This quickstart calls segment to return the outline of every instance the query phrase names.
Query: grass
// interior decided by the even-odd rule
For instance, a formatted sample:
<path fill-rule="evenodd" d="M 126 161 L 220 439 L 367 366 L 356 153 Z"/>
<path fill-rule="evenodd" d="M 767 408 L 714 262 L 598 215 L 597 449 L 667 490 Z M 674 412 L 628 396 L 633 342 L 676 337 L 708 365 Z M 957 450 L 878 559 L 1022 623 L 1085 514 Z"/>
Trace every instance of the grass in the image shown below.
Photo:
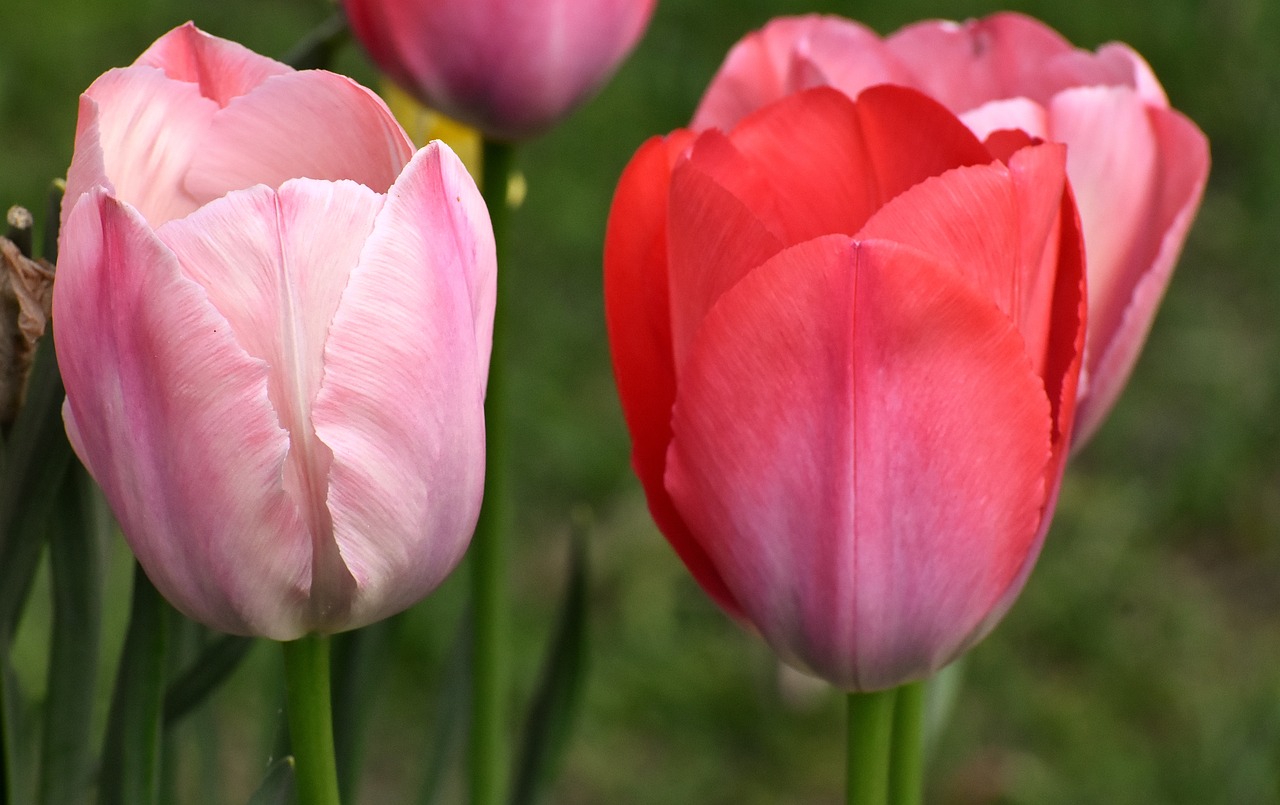
<path fill-rule="evenodd" d="M 961 697 L 930 762 L 930 801 L 955 804 L 1268 803 L 1280 800 L 1280 394 L 1280 275 L 1273 263 L 1280 246 L 1280 50 L 1280 6 L 1255 0 L 1122 6 L 1100 0 L 1064 4 L 1042 1 L 1009 4 L 1046 20 L 1083 47 L 1123 39 L 1149 58 L 1173 102 L 1209 133 L 1215 165 L 1203 208 L 1137 372 L 1110 421 L 1072 466 L 1041 562 L 1010 616 L 967 660 Z M 842 699 L 820 689 L 794 685 L 759 642 L 736 628 L 705 600 L 651 524 L 626 462 L 629 447 L 612 387 L 599 298 L 601 237 L 613 183 L 643 139 L 682 125 L 729 45 L 773 15 L 817 10 L 852 15 L 885 33 L 921 17 L 982 15 L 998 8 L 989 2 L 909 0 L 888 4 L 746 0 L 732 4 L 662 0 L 647 39 L 602 95 L 553 133 L 521 150 L 530 195 L 514 221 L 512 258 L 502 277 L 513 285 L 515 449 L 520 518 L 516 551 L 517 701 L 527 701 L 563 575 L 571 511 L 587 511 L 594 520 L 591 678 L 553 802 L 564 803 L 834 803 L 841 788 Z M 187 19 L 267 54 L 281 54 L 329 9 L 319 0 L 7 0 L 0 30 L 0 201 L 39 207 L 46 184 L 70 161 L 77 94 L 106 68 L 127 64 L 163 31 Z M 374 697 L 363 802 L 412 802 L 439 713 L 436 691 L 466 590 L 461 575 L 394 624 L 395 663 Z M 200 802 L 201 780 L 215 780 L 228 802 L 245 801 L 271 753 L 279 677 L 275 653 L 263 648 L 178 738 L 180 802 Z M 38 692 L 42 661 L 34 637 L 46 603 L 38 589 L 18 659 L 28 687 Z M 350 48 L 341 65 L 366 81 L 373 75 Z"/>

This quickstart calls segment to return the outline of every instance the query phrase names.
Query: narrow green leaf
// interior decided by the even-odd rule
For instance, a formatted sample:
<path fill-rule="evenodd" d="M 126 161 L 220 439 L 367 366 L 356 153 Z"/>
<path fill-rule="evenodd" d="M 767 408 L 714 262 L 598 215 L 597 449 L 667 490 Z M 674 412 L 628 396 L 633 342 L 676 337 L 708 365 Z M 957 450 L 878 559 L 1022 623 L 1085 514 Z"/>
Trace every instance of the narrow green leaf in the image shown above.
<path fill-rule="evenodd" d="M 7 805 L 24 805 L 34 800 L 35 782 L 32 753 L 34 725 L 29 705 L 21 689 L 5 648 L 0 645 L 0 745 L 0 803 Z"/>
<path fill-rule="evenodd" d="M 53 600 L 53 620 L 50 649 L 40 783 L 41 801 L 45 805 L 81 803 L 85 800 L 94 760 L 90 731 L 84 726 L 91 721 L 95 698 L 100 645 L 102 593 L 102 537 L 94 517 L 92 481 L 78 464 L 65 474 L 49 535 Z"/>
<path fill-rule="evenodd" d="M 103 754 L 99 793 L 101 805 L 156 805 L 159 782 L 162 710 L 164 680 L 167 604 L 155 589 L 139 565 L 135 564 L 130 620 L 116 677 Z"/>
<path fill-rule="evenodd" d="M 332 697 L 335 749 L 340 795 L 343 802 L 356 802 L 368 718 L 373 709 L 373 697 L 383 684 L 391 643 L 391 621 L 384 620 L 366 627 L 337 635 L 333 639 L 333 676 Z"/>
<path fill-rule="evenodd" d="M 584 529 L 576 527 L 572 536 L 569 578 L 559 615 L 557 630 L 549 646 L 540 681 L 527 718 L 511 801 L 512 805 L 533 805 L 546 792 L 555 776 L 574 721 L 586 676 L 587 657 L 588 569 Z"/>
<path fill-rule="evenodd" d="M 52 334 L 46 333 L 38 348 L 25 402 L 16 419 L 7 444 L 0 484 L 0 638 L 6 642 L 14 634 L 34 578 L 60 484 L 72 457 L 61 417 L 61 408 L 64 392 L 57 366 Z"/>
<path fill-rule="evenodd" d="M 332 15 L 309 32 L 283 56 L 282 61 L 298 70 L 313 69 L 330 69 L 336 52 L 349 38 L 349 30 L 345 16 L 340 12 Z"/>
<path fill-rule="evenodd" d="M 163 715 L 165 727 L 171 726 L 189 712 L 200 705 L 230 677 L 257 642 L 254 638 L 230 635 L 220 635 L 202 649 L 190 666 L 169 686 L 164 696 Z"/>
<path fill-rule="evenodd" d="M 268 769 L 264 780 L 248 801 L 247 805 L 291 805 L 295 802 L 296 790 L 295 777 L 296 779 L 295 762 L 293 756 L 286 756 L 272 764 Z"/>
<path fill-rule="evenodd" d="M 440 800 L 448 770 L 453 765 L 451 761 L 459 754 L 466 733 L 474 638 L 474 619 L 469 612 L 460 620 L 442 677 L 437 696 L 438 707 L 432 720 L 433 727 L 430 753 L 427 759 L 426 769 L 417 805 L 436 805 Z"/>

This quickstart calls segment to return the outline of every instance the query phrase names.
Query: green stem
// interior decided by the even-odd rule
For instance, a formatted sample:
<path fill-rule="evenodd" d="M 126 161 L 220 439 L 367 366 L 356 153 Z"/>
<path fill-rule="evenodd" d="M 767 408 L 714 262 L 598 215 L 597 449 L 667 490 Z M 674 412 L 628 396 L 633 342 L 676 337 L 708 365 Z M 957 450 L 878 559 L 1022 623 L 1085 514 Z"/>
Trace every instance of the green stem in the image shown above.
<path fill-rule="evenodd" d="M 890 757 L 894 707 L 897 689 L 884 691 L 848 694 L 848 740 L 847 805 L 886 805 L 888 801 Z"/>
<path fill-rule="evenodd" d="M 329 652 L 329 637 L 321 635 L 310 635 L 283 644 L 285 672 L 286 704 L 292 751 L 295 758 L 298 805 L 340 805 L 333 736 Z"/>
<path fill-rule="evenodd" d="M 925 708 L 925 681 L 920 681 L 899 687 L 894 712 L 890 772 L 889 805 L 921 805 L 923 797 L 924 745 L 923 731 Z"/>
<path fill-rule="evenodd" d="M 506 537 L 509 515 L 509 494 L 505 471 L 506 429 L 505 386 L 507 283 L 504 277 L 505 239 L 508 217 L 507 188 L 513 164 L 513 146 L 485 139 L 483 147 L 483 176 L 481 191 L 489 210 L 497 246 L 499 279 L 489 377 L 485 407 L 487 438 L 484 501 L 470 551 L 474 621 L 472 708 L 470 740 L 470 800 L 473 805 L 499 805 L 503 802 L 509 749 L 505 729 L 506 717 L 508 608 L 506 569 Z"/>

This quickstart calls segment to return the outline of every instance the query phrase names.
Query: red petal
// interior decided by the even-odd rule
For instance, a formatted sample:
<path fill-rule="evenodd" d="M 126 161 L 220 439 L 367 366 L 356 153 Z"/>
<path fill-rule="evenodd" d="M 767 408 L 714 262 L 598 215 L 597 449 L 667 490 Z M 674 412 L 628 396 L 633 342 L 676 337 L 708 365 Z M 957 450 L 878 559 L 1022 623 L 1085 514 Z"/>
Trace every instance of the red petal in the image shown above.
<path fill-rule="evenodd" d="M 735 596 L 775 649 L 843 687 L 874 690 L 925 675 L 950 659 L 1005 594 L 1035 542 L 1045 499 L 1044 472 L 1050 449 L 1048 404 L 1012 323 L 949 267 L 896 244 L 828 236 L 785 250 L 727 292 L 708 316 L 682 378 L 673 417 L 674 438 L 666 480 L 672 496 Z"/>
<path fill-rule="evenodd" d="M 668 287 L 667 238 L 667 209 L 672 163 L 689 145 L 693 134 L 679 130 L 665 139 L 653 138 L 638 151 L 620 179 L 607 224 L 604 260 L 604 286 L 606 322 L 619 396 L 632 441 L 632 465 L 644 488 L 653 519 L 691 572 L 712 598 L 732 614 L 741 609 L 671 503 L 663 482 L 667 449 L 671 439 L 670 418 L 676 392 Z"/>

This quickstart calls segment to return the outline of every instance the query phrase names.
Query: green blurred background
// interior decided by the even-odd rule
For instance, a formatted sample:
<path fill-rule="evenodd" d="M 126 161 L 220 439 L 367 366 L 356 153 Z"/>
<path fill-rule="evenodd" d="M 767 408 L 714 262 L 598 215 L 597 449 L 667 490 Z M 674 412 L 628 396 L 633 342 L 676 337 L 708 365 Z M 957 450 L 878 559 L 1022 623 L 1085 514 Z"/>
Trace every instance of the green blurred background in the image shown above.
<path fill-rule="evenodd" d="M 1271 803 L 1280 801 L 1280 275 L 1274 264 L 1280 232 L 1280 5 L 1266 0 L 1169 0 L 1161 5 L 1039 1 L 1007 5 L 1040 17 L 1082 47 L 1126 40 L 1148 58 L 1172 98 L 1211 138 L 1214 165 L 1205 201 L 1138 370 L 1106 427 L 1070 467 L 1055 523 L 1036 572 L 1008 618 L 964 663 L 958 701 L 929 761 L 931 803 Z M 1003 7 L 984 1 L 902 0 L 881 4 L 811 0 L 661 1 L 646 39 L 604 92 L 552 134 L 520 150 L 529 189 L 501 276 L 512 287 L 514 466 L 520 500 L 512 577 L 515 589 L 513 732 L 533 686 L 564 579 L 571 521 L 590 522 L 590 676 L 551 803 L 835 803 L 842 789 L 843 709 L 839 695 L 785 676 L 762 644 L 738 629 L 707 602 L 651 524 L 628 464 L 628 444 L 612 385 L 602 318 L 600 260 L 603 227 L 614 183 L 628 157 L 646 137 L 683 125 L 730 44 L 774 15 L 822 11 L 854 17 L 885 33 L 920 18 L 980 16 Z M 103 70 L 128 63 L 165 30 L 186 20 L 276 57 L 331 12 L 324 0 L 4 0 L 0 15 L 0 203 L 40 207 L 46 185 L 69 163 L 78 95 Z M 438 594 L 382 629 L 396 658 L 387 675 L 366 685 L 369 728 L 360 802 L 415 803 L 438 725 L 450 711 L 438 692 L 466 594 L 465 574 L 457 574 Z M 276 651 L 263 644 L 223 690 L 171 738 L 174 802 L 244 802 L 264 770 L 277 726 L 279 672 Z M 41 694 L 48 590 L 37 588 L 18 645 L 19 672 L 30 693 Z M 110 555 L 108 661 L 118 648 L 127 601 L 128 554 L 118 541 Z M 348 45 L 337 66 L 363 80 L 376 80 L 358 52 Z M 440 802 L 459 801 L 459 781 L 452 779 Z"/>

